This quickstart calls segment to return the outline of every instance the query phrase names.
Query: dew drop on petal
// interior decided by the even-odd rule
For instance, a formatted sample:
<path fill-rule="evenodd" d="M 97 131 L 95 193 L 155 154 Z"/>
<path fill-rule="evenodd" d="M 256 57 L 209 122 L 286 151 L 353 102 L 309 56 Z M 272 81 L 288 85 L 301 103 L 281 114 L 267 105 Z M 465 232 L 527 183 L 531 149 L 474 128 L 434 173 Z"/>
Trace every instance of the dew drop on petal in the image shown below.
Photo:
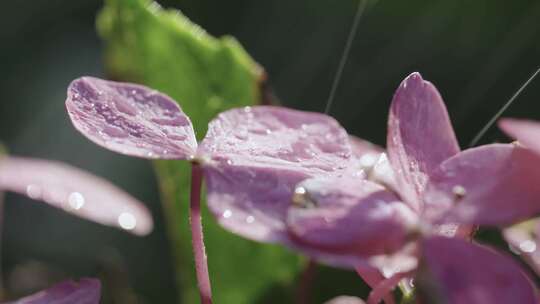
<path fill-rule="evenodd" d="M 256 219 L 252 216 L 247 216 L 246 219 L 246 223 L 250 224 L 254 222 L 255 220 Z"/>
<path fill-rule="evenodd" d="M 304 187 L 296 187 L 293 194 L 292 199 L 292 200 L 293 205 L 299 206 L 303 206 L 305 198 L 306 190 Z"/>
<path fill-rule="evenodd" d="M 530 240 L 525 240 L 519 244 L 519 249 L 523 252 L 527 253 L 531 253 L 535 251 L 536 249 L 536 244 L 534 241 Z"/>
<path fill-rule="evenodd" d="M 81 193 L 77 192 L 73 192 L 69 195 L 68 199 L 68 203 L 71 208 L 75 210 L 79 210 L 80 209 L 84 206 L 85 202 L 85 198 L 84 197 Z"/>
<path fill-rule="evenodd" d="M 231 211 L 227 209 L 227 210 L 224 211 L 222 215 L 223 217 L 223 218 L 227 219 L 231 217 L 232 216 L 232 212 Z"/>
<path fill-rule="evenodd" d="M 135 216 L 133 214 L 126 212 L 124 212 L 119 215 L 118 219 L 118 223 L 122 229 L 128 230 L 132 230 L 136 227 L 137 223 Z"/>
<path fill-rule="evenodd" d="M 26 190 L 27 196 L 33 199 L 40 199 L 42 195 L 42 191 L 41 187 L 38 186 L 33 184 L 31 184 L 27 186 Z"/>
<path fill-rule="evenodd" d="M 452 188 L 452 190 L 453 194 L 457 197 L 455 198 L 463 198 L 466 194 L 466 190 L 463 186 L 459 185 L 457 185 Z"/>
<path fill-rule="evenodd" d="M 367 153 L 369 154 L 364 154 L 359 160 L 361 167 L 365 169 L 370 169 L 374 166 L 378 159 L 378 155 L 377 154 Z"/>

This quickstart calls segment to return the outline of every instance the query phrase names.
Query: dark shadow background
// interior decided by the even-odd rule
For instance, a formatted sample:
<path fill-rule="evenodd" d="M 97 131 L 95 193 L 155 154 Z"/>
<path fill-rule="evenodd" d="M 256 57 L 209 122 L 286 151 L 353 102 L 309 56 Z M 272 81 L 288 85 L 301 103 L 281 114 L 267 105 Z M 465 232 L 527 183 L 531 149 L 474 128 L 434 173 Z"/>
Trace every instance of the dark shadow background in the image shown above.
<path fill-rule="evenodd" d="M 24 293 L 65 276 L 101 275 L 104 280 L 115 284 L 117 292 L 105 295 L 110 303 L 136 303 L 131 288 L 138 294 L 139 303 L 172 303 L 176 301 L 171 262 L 156 185 L 148 162 L 107 152 L 79 136 L 71 126 L 64 109 L 65 91 L 69 81 L 81 75 L 102 75 L 101 46 L 94 29 L 94 17 L 102 3 L 96 0 L 35 0 L 31 1 L 3 1 L 0 10 L 0 136 L 12 154 L 60 160 L 105 177 L 147 203 L 156 220 L 156 230 L 148 237 L 140 238 L 78 219 L 16 195 L 7 195 L 2 246 L 2 261 L 4 282 L 13 295 Z M 413 71 L 419 71 L 439 88 L 446 102 L 463 149 L 474 135 L 534 71 L 540 64 L 540 2 L 533 0 L 422 0 L 380 0 L 369 8 L 362 20 L 331 113 L 352 133 L 380 144 L 385 141 L 387 111 L 393 92 L 404 77 Z M 253 57 L 267 69 L 275 92 L 286 106 L 322 112 L 357 4 L 356 0 L 237 1 L 179 0 L 159 2 L 167 6 L 175 6 L 214 35 L 232 34 L 237 37 Z M 531 84 L 505 115 L 540 119 L 540 79 Z M 483 139 L 483 143 L 507 139 L 493 128 Z"/>

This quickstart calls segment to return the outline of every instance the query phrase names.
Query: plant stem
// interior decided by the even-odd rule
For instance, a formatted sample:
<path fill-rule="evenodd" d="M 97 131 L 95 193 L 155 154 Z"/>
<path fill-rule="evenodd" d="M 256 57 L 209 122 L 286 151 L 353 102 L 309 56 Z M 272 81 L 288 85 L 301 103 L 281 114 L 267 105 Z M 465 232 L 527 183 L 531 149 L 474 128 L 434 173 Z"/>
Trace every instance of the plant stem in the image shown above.
<path fill-rule="evenodd" d="M 192 245 L 195 262 L 197 281 L 202 304 L 212 304 L 211 286 L 208 269 L 207 260 L 203 237 L 203 231 L 201 214 L 200 203 L 202 176 L 202 170 L 199 164 L 193 163 L 192 166 L 191 191 L 190 198 L 190 219 L 192 238 Z"/>
<path fill-rule="evenodd" d="M 296 304 L 311 304 L 311 295 L 313 284 L 315 280 L 315 277 L 317 269 L 317 264 L 314 260 L 310 259 L 306 265 L 301 275 L 299 283 L 297 288 L 296 295 Z"/>

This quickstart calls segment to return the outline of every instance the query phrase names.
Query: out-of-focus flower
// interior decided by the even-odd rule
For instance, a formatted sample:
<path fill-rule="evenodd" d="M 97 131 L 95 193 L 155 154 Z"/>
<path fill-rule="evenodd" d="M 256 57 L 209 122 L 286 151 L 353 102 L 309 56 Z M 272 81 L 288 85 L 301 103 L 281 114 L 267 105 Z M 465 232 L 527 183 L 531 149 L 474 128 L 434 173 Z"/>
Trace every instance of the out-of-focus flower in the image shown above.
<path fill-rule="evenodd" d="M 66 281 L 55 285 L 50 288 L 6 304 L 99 304 L 101 295 L 101 283 L 96 279 L 82 278 L 78 282 L 72 281 Z"/>
<path fill-rule="evenodd" d="M 32 199 L 41 201 L 75 215 L 104 225 L 117 227 L 138 235 L 145 235 L 151 232 L 153 223 L 150 213 L 143 203 L 137 200 L 127 193 L 103 179 L 81 170 L 60 162 L 10 156 L 0 156 L 0 191 L 11 191 L 27 196 Z"/>

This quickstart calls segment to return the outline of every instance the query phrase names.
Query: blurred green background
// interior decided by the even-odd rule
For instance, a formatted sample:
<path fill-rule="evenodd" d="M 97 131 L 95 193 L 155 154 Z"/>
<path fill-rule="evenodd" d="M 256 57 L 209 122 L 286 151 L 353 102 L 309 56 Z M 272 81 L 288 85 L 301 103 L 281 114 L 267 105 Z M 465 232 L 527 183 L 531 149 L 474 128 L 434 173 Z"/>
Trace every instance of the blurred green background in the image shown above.
<path fill-rule="evenodd" d="M 66 87 L 72 79 L 82 75 L 102 76 L 102 45 L 95 31 L 95 16 L 102 4 L 99 0 L 33 0 L 29 1 L 3 1 L 0 16 L 0 138 L 13 154 L 65 161 L 107 178 L 148 204 L 155 218 L 156 229 L 149 237 L 141 238 L 83 221 L 16 195 L 7 195 L 2 242 L 2 267 L 4 283 L 13 295 L 23 294 L 66 276 L 101 275 L 115 293 L 106 295 L 108 303 L 173 303 L 177 301 L 170 248 L 166 237 L 159 197 L 151 166 L 148 162 L 111 153 L 91 144 L 72 128 L 64 109 Z M 464 148 L 476 133 L 540 64 L 540 2 L 534 0 L 380 1 L 371 3 L 362 19 L 331 112 L 351 133 L 380 144 L 385 142 L 387 111 L 393 92 L 403 78 L 412 71 L 419 71 L 439 88 L 446 102 L 459 139 Z M 268 72 L 273 89 L 284 105 L 306 110 L 323 111 L 330 88 L 357 4 L 357 0 L 235 1 L 179 0 L 159 2 L 164 6 L 178 8 L 213 35 L 232 34 Z M 540 81 L 535 81 L 505 115 L 540 119 Z M 506 139 L 494 128 L 482 139 L 484 143 Z"/>

